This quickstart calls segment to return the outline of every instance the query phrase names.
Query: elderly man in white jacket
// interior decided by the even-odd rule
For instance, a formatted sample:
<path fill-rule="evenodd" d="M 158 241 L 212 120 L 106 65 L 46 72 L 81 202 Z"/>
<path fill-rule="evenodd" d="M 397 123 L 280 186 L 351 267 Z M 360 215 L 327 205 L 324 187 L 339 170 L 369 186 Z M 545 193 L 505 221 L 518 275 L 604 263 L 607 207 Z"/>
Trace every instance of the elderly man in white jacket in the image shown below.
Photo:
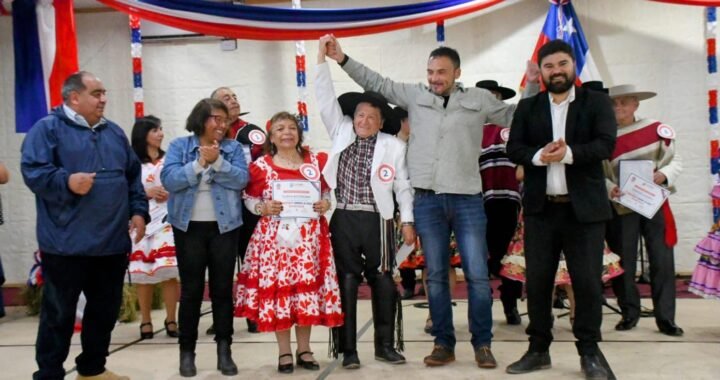
<path fill-rule="evenodd" d="M 675 323 L 676 299 L 674 253 L 677 236 L 674 219 L 667 200 L 651 219 L 641 215 L 614 201 L 615 210 L 612 221 L 608 224 L 607 239 L 609 248 L 621 256 L 624 275 L 613 280 L 613 288 L 622 311 L 622 318 L 614 328 L 620 331 L 630 330 L 636 326 L 640 317 L 640 298 L 635 281 L 638 240 L 641 234 L 647 249 L 650 266 L 651 291 L 656 324 L 660 332 L 670 336 L 681 336 L 685 332 Z M 616 148 L 605 167 L 607 188 L 612 200 L 617 201 L 621 193 L 621 166 L 629 161 L 645 163 L 644 174 L 657 185 L 666 188 L 674 193 L 677 180 L 682 170 L 682 161 L 676 152 L 675 133 L 673 128 L 656 120 L 635 116 L 640 101 L 655 97 L 655 92 L 637 90 L 634 85 L 620 85 L 609 88 L 609 95 L 613 101 L 618 127 Z"/>
<path fill-rule="evenodd" d="M 399 125 L 384 97 L 376 93 L 348 93 L 336 99 L 329 68 L 325 60 L 329 37 L 320 38 L 316 83 L 316 94 L 322 118 L 333 143 L 323 174 L 329 186 L 335 191 L 337 205 L 330 224 L 333 246 L 341 291 L 342 306 L 345 317 L 344 326 L 340 328 L 340 340 L 338 350 L 343 352 L 343 367 L 347 369 L 360 368 L 360 363 L 356 348 L 357 288 L 364 275 L 372 291 L 372 306 L 374 327 L 375 359 L 393 364 L 405 363 L 405 358 L 396 350 L 403 348 L 400 339 L 394 346 L 394 322 L 399 296 L 392 275 L 394 260 L 393 195 L 399 206 L 403 239 L 407 245 L 416 241 L 413 219 L 413 191 L 409 181 L 405 159 L 406 149 L 405 143 L 390 134 L 399 131 Z"/>

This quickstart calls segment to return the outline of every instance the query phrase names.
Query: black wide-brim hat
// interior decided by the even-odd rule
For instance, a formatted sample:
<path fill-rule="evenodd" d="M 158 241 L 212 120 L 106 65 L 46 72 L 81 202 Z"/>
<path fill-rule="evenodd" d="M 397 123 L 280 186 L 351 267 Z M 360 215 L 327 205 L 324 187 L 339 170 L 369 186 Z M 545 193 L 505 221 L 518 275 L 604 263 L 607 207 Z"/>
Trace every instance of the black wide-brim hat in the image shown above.
<path fill-rule="evenodd" d="M 387 99 L 379 93 L 372 91 L 367 91 L 363 93 L 355 92 L 350 92 L 343 94 L 338 97 L 338 101 L 341 107 L 343 114 L 348 116 L 354 119 L 354 114 L 358 104 L 363 103 L 368 103 L 380 109 L 384 122 L 381 131 L 388 134 L 394 135 L 398 133 L 400 129 L 400 121 L 395 115 L 388 103 Z"/>
<path fill-rule="evenodd" d="M 582 83 L 581 87 L 586 89 L 595 90 L 593 91 L 603 92 L 607 94 L 609 93 L 609 89 L 604 87 L 604 83 L 601 81 L 587 81 Z"/>
<path fill-rule="evenodd" d="M 498 82 L 493 80 L 483 80 L 476 82 L 475 87 L 486 89 L 492 92 L 493 91 L 500 93 L 502 100 L 506 100 L 511 98 L 515 96 L 516 92 L 510 88 L 499 86 Z"/>

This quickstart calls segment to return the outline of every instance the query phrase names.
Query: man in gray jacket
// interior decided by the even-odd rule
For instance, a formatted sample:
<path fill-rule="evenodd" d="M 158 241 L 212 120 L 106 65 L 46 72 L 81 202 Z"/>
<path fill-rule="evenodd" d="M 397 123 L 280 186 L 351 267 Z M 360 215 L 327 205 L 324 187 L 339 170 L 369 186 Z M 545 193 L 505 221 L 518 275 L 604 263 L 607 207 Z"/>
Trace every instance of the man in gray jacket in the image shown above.
<path fill-rule="evenodd" d="M 441 47 L 431 51 L 427 65 L 428 85 L 398 83 L 382 76 L 344 54 L 338 41 L 333 38 L 328 44 L 328 56 L 337 61 L 353 80 L 366 90 L 379 92 L 390 102 L 407 109 L 412 126 L 407 155 L 410 180 L 415 192 L 414 205 L 415 225 L 423 246 L 428 272 L 428 295 L 433 323 L 432 334 L 435 338 L 433 352 L 423 360 L 427 366 L 442 366 L 455 360 L 454 347 L 456 342 L 452 320 L 451 297 L 448 284 L 449 249 L 450 233 L 455 232 L 461 257 L 463 270 L 468 289 L 470 331 L 477 364 L 482 368 L 495 368 L 497 364 L 490 349 L 492 334 L 492 303 L 488 279 L 486 234 L 486 217 L 484 213 L 481 180 L 477 164 L 482 140 L 482 126 L 488 122 L 509 126 L 516 106 L 503 103 L 487 90 L 479 88 L 466 88 L 456 81 L 461 75 L 459 54 L 453 48 Z M 537 66 L 528 65 L 528 83 L 535 83 L 540 75 Z"/>

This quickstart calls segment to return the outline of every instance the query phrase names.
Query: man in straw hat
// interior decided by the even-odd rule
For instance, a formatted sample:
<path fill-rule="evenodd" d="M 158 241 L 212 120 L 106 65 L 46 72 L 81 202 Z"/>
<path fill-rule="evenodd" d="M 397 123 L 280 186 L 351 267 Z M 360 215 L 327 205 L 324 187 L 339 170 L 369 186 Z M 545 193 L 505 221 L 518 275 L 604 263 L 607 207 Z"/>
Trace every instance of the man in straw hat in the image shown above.
<path fill-rule="evenodd" d="M 329 35 L 320 39 L 316 83 L 316 94 L 323 122 L 332 140 L 332 145 L 323 174 L 328 184 L 335 192 L 337 203 L 330 225 L 331 235 L 340 285 L 342 309 L 345 315 L 344 326 L 340 327 L 340 340 L 338 350 L 343 352 L 343 367 L 347 369 L 360 368 L 360 362 L 357 351 L 357 304 L 358 286 L 364 275 L 371 289 L 375 352 L 375 359 L 393 364 L 405 364 L 405 358 L 398 352 L 402 347 L 400 300 L 396 285 L 392 277 L 395 244 L 393 222 L 395 197 L 399 205 L 403 239 L 406 244 L 413 244 L 415 240 L 413 212 L 413 192 L 409 181 L 405 158 L 405 143 L 393 136 L 400 130 L 400 124 L 384 96 L 371 91 L 346 93 L 336 99 L 329 67 L 325 60 Z M 394 317 L 397 312 L 398 336 L 394 341 Z"/>
<path fill-rule="evenodd" d="M 487 121 L 509 126 L 515 106 L 498 101 L 487 89 L 465 88 L 456 80 L 461 76 L 460 57 L 457 51 L 445 46 L 434 49 L 429 55 L 426 68 L 427 85 L 396 82 L 379 74 L 346 55 L 335 37 L 331 36 L 328 56 L 339 63 L 343 70 L 357 83 L 365 89 L 379 92 L 393 103 L 407 109 L 412 126 L 407 155 L 411 183 L 415 190 L 414 207 L 417 231 L 421 238 L 428 275 L 428 296 L 433 323 L 431 334 L 435 337 L 433 351 L 423 359 L 426 366 L 441 366 L 454 362 L 456 339 L 453 323 L 448 274 L 450 251 L 448 243 L 451 233 L 455 232 L 468 291 L 468 320 L 475 360 L 479 368 L 495 368 L 497 364 L 491 350 L 492 330 L 492 305 L 487 268 L 486 219 L 483 205 L 481 179 L 477 165 L 482 137 L 482 127 Z M 534 84 L 539 76 L 537 66 L 529 62 L 527 69 L 528 82 Z"/>
<path fill-rule="evenodd" d="M 683 330 L 675 324 L 676 295 L 673 247 L 677 240 L 674 218 L 666 200 L 661 209 L 650 220 L 613 201 L 614 216 L 608 227 L 608 247 L 621 256 L 624 274 L 613 280 L 613 288 L 624 317 L 615 325 L 616 330 L 628 330 L 634 328 L 640 316 L 640 298 L 635 282 L 637 250 L 639 235 L 644 237 L 650 264 L 650 276 L 655 320 L 660 332 L 672 336 L 682 336 Z M 636 89 L 635 85 L 621 85 L 609 88 L 609 94 L 613 101 L 618 127 L 616 148 L 606 166 L 607 185 L 612 200 L 616 200 L 621 194 L 620 189 L 623 184 L 619 182 L 621 162 L 628 160 L 645 160 L 652 163 L 652 182 L 674 192 L 674 185 L 682 169 L 681 163 L 676 151 L 674 130 L 669 126 L 655 120 L 635 116 L 640 101 L 655 97 L 655 93 Z"/>
<path fill-rule="evenodd" d="M 483 125 L 483 136 L 479 161 L 480 172 L 482 179 L 484 206 L 487 217 L 487 226 L 486 237 L 489 256 L 488 265 L 490 273 L 500 278 L 501 282 L 499 289 L 506 321 L 510 325 L 521 325 L 521 319 L 517 306 L 517 301 L 522 295 L 522 283 L 505 277 L 500 276 L 501 260 L 505 255 L 517 225 L 520 202 L 519 184 L 516 175 L 516 165 L 511 162 L 507 156 L 505 147 L 509 134 L 509 127 L 491 123 Z M 503 101 L 514 97 L 516 93 L 513 89 L 500 86 L 496 80 L 481 80 L 476 83 L 476 87 L 488 90 L 499 100 Z"/>
<path fill-rule="evenodd" d="M 510 374 L 526 373 L 551 367 L 549 348 L 552 341 L 552 290 L 561 252 L 564 254 L 573 285 L 576 303 L 576 317 L 573 328 L 582 371 L 587 379 L 607 379 L 608 373 L 600 359 L 602 355 L 597 343 L 601 340 L 600 328 L 602 320 L 602 285 L 600 279 L 602 273 L 605 225 L 612 215 L 605 186 L 602 161 L 609 158 L 615 147 L 616 122 L 608 95 L 575 86 L 576 68 L 572 47 L 561 40 L 552 40 L 538 50 L 538 59 L 544 84 L 547 90 L 533 97 L 521 100 L 514 115 L 507 147 L 507 154 L 513 162 L 523 165 L 525 173 L 523 201 L 528 316 L 530 321 L 526 331 L 529 336 L 529 348 L 522 358 L 505 369 Z"/>

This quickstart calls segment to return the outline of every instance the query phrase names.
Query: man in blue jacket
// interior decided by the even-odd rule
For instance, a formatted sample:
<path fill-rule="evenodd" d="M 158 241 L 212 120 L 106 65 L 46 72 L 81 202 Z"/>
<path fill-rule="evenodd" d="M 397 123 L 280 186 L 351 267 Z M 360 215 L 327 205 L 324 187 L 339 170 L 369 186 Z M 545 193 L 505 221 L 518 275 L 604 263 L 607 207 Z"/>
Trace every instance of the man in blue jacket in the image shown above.
<path fill-rule="evenodd" d="M 65 375 L 63 364 L 68 355 L 78 297 L 82 291 L 87 300 L 84 312 L 81 340 L 82 352 L 76 359 L 78 379 L 129 379 L 108 371 L 105 366 L 112 331 L 116 322 L 122 297 L 123 280 L 128 261 L 127 256 L 131 249 L 131 235 L 137 243 L 144 235 L 146 223 L 149 219 L 147 199 L 141 182 L 141 164 L 131 148 L 123 131 L 119 126 L 103 117 L 106 100 L 106 91 L 101 81 L 90 72 L 79 72 L 67 77 L 62 88 L 63 104 L 33 126 L 22 144 L 21 170 L 25 183 L 36 196 L 37 222 L 36 234 L 42 255 L 43 295 L 36 346 L 36 358 L 39 370 L 33 374 L 33 379 L 62 379 Z"/>

